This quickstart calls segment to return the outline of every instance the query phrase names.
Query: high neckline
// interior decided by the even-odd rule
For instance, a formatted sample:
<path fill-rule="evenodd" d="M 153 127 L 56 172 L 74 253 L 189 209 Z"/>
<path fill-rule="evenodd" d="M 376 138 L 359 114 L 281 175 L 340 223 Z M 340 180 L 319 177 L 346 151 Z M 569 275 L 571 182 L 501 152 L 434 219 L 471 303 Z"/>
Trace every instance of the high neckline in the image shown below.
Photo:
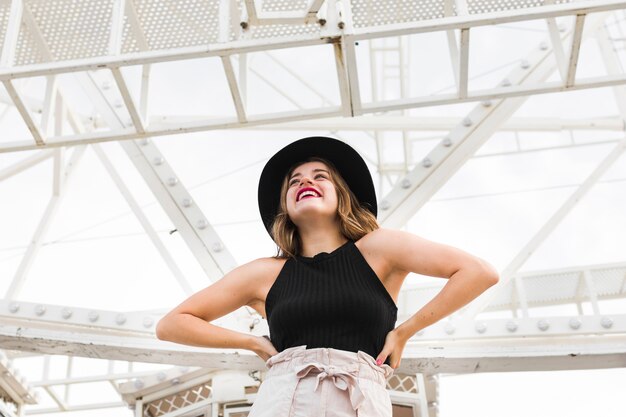
<path fill-rule="evenodd" d="M 321 252 L 317 254 L 312 257 L 307 257 L 300 255 L 296 255 L 296 259 L 306 262 L 315 262 L 331 258 L 332 257 L 339 253 L 342 249 L 346 248 L 349 244 L 353 242 L 352 240 L 348 239 L 345 243 L 329 253 L 327 252 Z"/>

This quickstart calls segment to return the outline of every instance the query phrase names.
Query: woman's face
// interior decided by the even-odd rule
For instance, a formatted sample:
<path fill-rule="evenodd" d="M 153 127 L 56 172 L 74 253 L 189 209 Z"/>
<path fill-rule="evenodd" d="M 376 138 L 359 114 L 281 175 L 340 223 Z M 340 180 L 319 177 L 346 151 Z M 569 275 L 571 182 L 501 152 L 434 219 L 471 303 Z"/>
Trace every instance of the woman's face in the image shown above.
<path fill-rule="evenodd" d="M 286 197 L 287 212 L 292 222 L 297 225 L 304 221 L 318 217 L 329 217 L 333 218 L 336 216 L 338 205 L 337 193 L 334 185 L 330 178 L 329 168 L 323 162 L 315 161 L 304 163 L 295 168 L 289 179 Z"/>

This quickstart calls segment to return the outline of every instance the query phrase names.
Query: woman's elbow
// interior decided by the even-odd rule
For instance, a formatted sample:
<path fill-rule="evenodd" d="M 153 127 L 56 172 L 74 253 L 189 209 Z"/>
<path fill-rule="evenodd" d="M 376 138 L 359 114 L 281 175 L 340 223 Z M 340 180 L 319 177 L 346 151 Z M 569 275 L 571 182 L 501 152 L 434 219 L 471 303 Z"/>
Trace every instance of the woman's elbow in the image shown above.
<path fill-rule="evenodd" d="M 483 271 L 481 274 L 485 282 L 488 287 L 495 285 L 499 282 L 500 278 L 498 272 L 492 265 L 485 261 L 483 261 L 483 267 L 484 265 Z"/>
<path fill-rule="evenodd" d="M 495 267 L 486 261 L 482 259 L 478 258 L 478 265 L 474 265 L 474 270 L 476 275 L 484 284 L 486 288 L 496 285 L 499 281 L 499 274 Z"/>
<path fill-rule="evenodd" d="M 168 337 L 168 333 L 167 331 L 169 323 L 171 319 L 171 317 L 167 315 L 163 317 L 157 322 L 157 323 L 155 330 L 156 337 L 160 340 L 169 340 Z"/>

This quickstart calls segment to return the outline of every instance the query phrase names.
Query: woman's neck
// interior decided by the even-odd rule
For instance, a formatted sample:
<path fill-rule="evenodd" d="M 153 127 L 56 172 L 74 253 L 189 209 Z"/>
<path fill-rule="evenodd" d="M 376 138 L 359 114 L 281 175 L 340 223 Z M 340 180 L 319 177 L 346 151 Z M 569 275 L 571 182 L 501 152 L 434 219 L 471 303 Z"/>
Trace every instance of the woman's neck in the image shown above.
<path fill-rule="evenodd" d="M 299 230 L 300 236 L 302 243 L 302 249 L 300 255 L 306 257 L 312 257 L 322 252 L 330 253 L 347 242 L 347 238 L 341 234 L 338 228 L 319 228 L 307 230 Z"/>

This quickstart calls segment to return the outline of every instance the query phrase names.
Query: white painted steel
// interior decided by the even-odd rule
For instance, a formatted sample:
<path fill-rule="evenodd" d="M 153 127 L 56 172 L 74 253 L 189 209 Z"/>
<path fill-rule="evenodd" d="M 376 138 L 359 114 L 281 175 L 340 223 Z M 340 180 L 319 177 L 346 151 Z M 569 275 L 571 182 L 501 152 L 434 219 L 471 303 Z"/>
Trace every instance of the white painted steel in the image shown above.
<path fill-rule="evenodd" d="M 34 233 L 11 282 L 11 283 L 4 296 L 6 300 L 16 299 L 19 294 L 38 251 L 40 250 L 44 238 L 66 192 L 62 192 L 57 195 L 53 194 L 50 199 L 47 205 L 44 213 Z M 68 182 L 71 178 L 85 150 L 85 146 L 79 146 L 74 149 L 71 157 L 66 165 L 62 176 L 63 190 L 67 188 Z"/>
<path fill-rule="evenodd" d="M 433 329 L 428 327 L 429 337 L 424 333 L 413 338 L 407 344 L 399 371 L 409 373 L 421 372 L 428 373 L 452 372 L 457 373 L 527 371 L 533 370 L 596 369 L 620 367 L 626 366 L 626 315 L 610 315 L 613 326 L 602 331 L 603 337 L 588 337 L 599 334 L 597 327 L 598 317 L 543 317 L 549 328 L 538 338 L 529 336 L 538 334 L 538 320 L 515 320 L 519 328 L 512 334 L 506 329 L 507 320 L 483 320 L 487 329 L 486 336 L 478 338 L 468 330 L 458 329 L 450 336 L 444 326 L 437 323 Z M 266 367 L 260 358 L 249 351 L 233 349 L 226 352 L 218 349 L 190 347 L 148 338 L 77 334 L 66 332 L 14 326 L 1 324 L 0 329 L 0 342 L 8 349 L 54 354 L 62 353 L 77 356 L 156 363 L 168 363 L 186 366 L 198 366 L 211 369 L 262 370 Z M 572 318 L 580 320 L 582 324 L 578 333 L 570 328 Z"/>
<path fill-rule="evenodd" d="M 215 281 L 234 268 L 236 263 L 213 228 L 205 218 L 200 208 L 193 204 L 188 207 L 183 207 L 184 199 L 193 200 L 191 196 L 154 143 L 148 140 L 140 141 L 125 141 L 120 143 L 164 209 L 211 281 Z M 78 78 L 84 88 L 92 93 L 97 108 L 110 126 L 118 127 L 123 125 L 122 116 L 115 112 L 110 104 L 111 98 L 98 88 L 95 78 L 96 74 L 79 74 Z M 174 184 L 168 186 L 172 179 L 176 180 Z"/>
<path fill-rule="evenodd" d="M 23 6 L 23 0 L 11 0 L 10 9 L 6 31 L 4 35 L 4 42 L 0 59 L 0 67 L 9 67 L 14 65 L 15 56 L 15 52 L 22 20 Z"/>
<path fill-rule="evenodd" d="M 126 201 L 157 251 L 174 276 L 185 293 L 189 295 L 193 294 L 193 289 L 184 275 L 154 229 L 138 203 L 133 196 L 131 192 L 126 186 L 122 177 L 118 174 L 113 165 L 102 148 L 97 144 L 92 145 L 96 154 Z"/>
<path fill-rule="evenodd" d="M 397 228 L 402 226 L 465 162 L 496 130 L 502 122 L 512 115 L 525 101 L 521 98 L 511 98 L 504 100 L 484 101 L 470 112 L 466 118 L 470 122 L 457 125 L 448 136 L 451 141 L 450 147 L 441 141 L 426 157 L 430 163 L 426 166 L 419 164 L 401 180 L 409 186 L 399 183 L 382 199 L 382 210 L 379 216 L 381 223 L 388 227 Z M 532 85 L 546 80 L 555 68 L 548 59 L 549 51 L 536 48 L 527 59 L 529 64 L 528 68 L 517 67 L 505 77 L 514 85 L 506 88 L 528 84 Z M 592 31 L 602 22 L 605 17 L 596 15 L 589 26 Z"/>

